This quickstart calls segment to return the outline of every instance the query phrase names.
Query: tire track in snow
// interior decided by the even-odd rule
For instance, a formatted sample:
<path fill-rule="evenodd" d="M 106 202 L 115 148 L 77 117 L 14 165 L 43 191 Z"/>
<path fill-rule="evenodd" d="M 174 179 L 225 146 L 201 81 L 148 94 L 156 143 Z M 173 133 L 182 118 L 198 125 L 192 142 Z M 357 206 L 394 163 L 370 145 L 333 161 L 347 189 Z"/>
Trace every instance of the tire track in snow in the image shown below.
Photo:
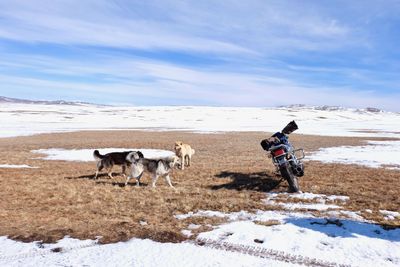
<path fill-rule="evenodd" d="M 324 261 L 314 258 L 307 257 L 299 255 L 290 254 L 283 251 L 258 247 L 254 246 L 246 245 L 235 244 L 227 242 L 223 242 L 210 239 L 199 238 L 195 240 L 195 244 L 199 246 L 203 246 L 212 248 L 222 250 L 240 253 L 258 257 L 262 258 L 266 258 L 284 262 L 302 265 L 317 267 L 351 267 L 351 265 L 340 264 L 332 262 Z"/>
<path fill-rule="evenodd" d="M 0 261 L 6 261 L 4 262 L 19 260 L 27 258 L 42 256 L 44 257 L 44 256 L 56 253 L 63 253 L 70 252 L 70 251 L 82 249 L 90 247 L 98 246 L 100 245 L 96 242 L 98 241 L 87 244 L 84 244 L 75 246 L 65 247 L 57 247 L 50 249 L 39 251 L 35 251 L 17 254 L 12 255 L 0 256 Z"/>

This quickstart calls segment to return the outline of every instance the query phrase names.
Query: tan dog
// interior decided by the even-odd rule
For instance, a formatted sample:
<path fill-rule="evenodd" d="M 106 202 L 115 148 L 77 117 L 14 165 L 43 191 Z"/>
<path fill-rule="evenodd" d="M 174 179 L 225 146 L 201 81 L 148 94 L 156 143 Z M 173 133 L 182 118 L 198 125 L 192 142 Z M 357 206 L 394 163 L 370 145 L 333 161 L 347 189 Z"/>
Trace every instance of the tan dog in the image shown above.
<path fill-rule="evenodd" d="M 183 170 L 185 166 L 190 166 L 191 164 L 191 157 L 195 154 L 195 150 L 191 148 L 191 146 L 180 141 L 176 141 L 175 144 L 175 148 L 174 146 L 176 157 L 177 155 L 180 159 L 181 163 L 181 169 Z"/>

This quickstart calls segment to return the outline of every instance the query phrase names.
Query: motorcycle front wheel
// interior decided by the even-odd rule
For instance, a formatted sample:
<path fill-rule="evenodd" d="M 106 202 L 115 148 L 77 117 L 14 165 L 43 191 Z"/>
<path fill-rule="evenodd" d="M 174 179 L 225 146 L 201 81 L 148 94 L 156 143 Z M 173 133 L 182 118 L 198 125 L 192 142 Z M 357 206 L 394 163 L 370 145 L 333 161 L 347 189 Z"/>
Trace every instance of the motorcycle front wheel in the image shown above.
<path fill-rule="evenodd" d="M 280 167 L 280 172 L 282 176 L 282 177 L 286 179 L 289 185 L 289 191 L 292 192 L 298 192 L 299 190 L 298 180 L 296 176 L 292 172 L 290 164 L 285 164 L 281 166 Z"/>

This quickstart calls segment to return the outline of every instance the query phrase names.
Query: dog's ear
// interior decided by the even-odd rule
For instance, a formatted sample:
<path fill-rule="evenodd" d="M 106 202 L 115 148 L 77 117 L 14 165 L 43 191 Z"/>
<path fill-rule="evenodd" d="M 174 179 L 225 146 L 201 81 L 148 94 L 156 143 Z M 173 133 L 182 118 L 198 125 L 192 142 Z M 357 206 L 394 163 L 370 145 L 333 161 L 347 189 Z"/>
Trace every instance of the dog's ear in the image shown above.
<path fill-rule="evenodd" d="M 175 147 L 180 146 L 182 146 L 183 142 L 181 141 L 176 141 L 175 143 Z"/>

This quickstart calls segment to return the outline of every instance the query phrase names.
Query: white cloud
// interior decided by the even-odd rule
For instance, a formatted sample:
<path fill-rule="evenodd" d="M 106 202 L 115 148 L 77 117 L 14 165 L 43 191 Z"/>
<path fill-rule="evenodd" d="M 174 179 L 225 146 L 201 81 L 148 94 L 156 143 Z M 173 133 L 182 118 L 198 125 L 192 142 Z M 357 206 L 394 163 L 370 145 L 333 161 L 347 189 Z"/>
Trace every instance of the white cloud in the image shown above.
<path fill-rule="evenodd" d="M 76 60 L 55 59 L 48 57 L 35 57 L 12 55 L 13 63 L 8 57 L 0 61 L 0 69 L 17 69 L 21 66 L 34 70 L 40 74 L 35 77 L 29 77 L 15 73 L 0 75 L 0 81 L 3 87 L 22 91 L 27 89 L 33 92 L 45 91 L 63 94 L 67 93 L 77 96 L 86 94 L 103 97 L 104 101 L 115 102 L 114 97 L 122 97 L 124 102 L 128 100 L 134 104 L 158 104 L 159 98 L 163 98 L 166 103 L 174 104 L 191 103 L 230 106 L 269 106 L 299 103 L 318 105 L 338 105 L 364 107 L 369 106 L 376 106 L 391 109 L 396 109 L 397 103 L 395 96 L 378 96 L 373 92 L 356 92 L 350 88 L 321 86 L 297 82 L 285 72 L 270 74 L 258 74 L 233 71 L 183 66 L 159 61 L 135 58 L 109 57 L 98 58 L 94 61 L 87 62 Z M 95 82 L 79 80 L 79 75 L 83 77 L 104 76 L 104 78 Z M 47 74 L 60 74 L 64 79 L 52 80 L 45 79 Z"/>
<path fill-rule="evenodd" d="M 398 109 L 394 99 L 398 99 L 398 93 L 379 94 L 380 87 L 393 87 L 398 81 L 392 73 L 376 72 L 349 65 L 354 58 L 346 59 L 346 53 L 353 49 L 371 49 L 371 41 L 368 37 L 368 27 L 352 17 L 350 12 L 339 4 L 335 6 L 295 1 L 167 1 L 105 1 L 100 0 L 76 1 L 30 1 L 17 0 L 10 2 L 0 1 L 0 42 L 5 39 L 24 43 L 55 44 L 80 50 L 80 57 L 68 59 L 62 54 L 43 56 L 44 51 L 30 51 L 21 54 L 0 50 L 0 81 L 6 92 L 20 91 L 29 92 L 50 91 L 54 94 L 84 96 L 111 93 L 116 98 L 106 98 L 111 102 L 118 102 L 117 96 L 132 96 L 132 103 L 152 103 L 153 98 L 164 98 L 167 104 L 184 103 L 206 103 L 216 105 L 247 105 L 266 106 L 297 103 L 357 106 L 376 106 L 389 109 Z M 199 55 L 209 60 L 218 59 L 218 64 L 206 64 L 198 66 L 189 61 L 178 64 L 174 59 L 154 56 L 132 57 L 131 51 L 157 52 L 173 51 L 195 57 Z M 354 14 L 389 13 L 383 8 L 368 8 L 359 4 L 348 3 Z M 338 66 L 329 66 L 333 51 L 345 52 L 342 59 L 346 64 Z M 313 57 L 314 53 L 320 55 L 313 59 L 323 64 L 290 63 L 290 58 L 303 55 L 300 61 Z M 334 75 L 328 79 L 312 80 L 312 74 Z M 354 89 L 366 84 L 369 86 L 362 91 Z M 123 52 L 113 53 L 114 48 L 124 48 Z M 361 81 L 355 86 L 351 81 Z"/>
<path fill-rule="evenodd" d="M 311 10 L 305 5 L 300 5 L 295 2 L 282 2 L 276 3 L 261 1 L 240 2 L 236 1 L 203 2 L 152 1 L 145 3 L 126 1 L 42 1 L 36 2 L 15 1 L 0 5 L 0 14 L 2 18 L 2 25 L 0 29 L 0 37 L 14 40 L 30 42 L 46 42 L 62 44 L 74 44 L 144 49 L 158 49 L 220 53 L 245 53 L 254 54 L 272 51 L 276 52 L 284 50 L 320 50 L 346 46 L 351 42 L 351 29 L 335 19 Z"/>

